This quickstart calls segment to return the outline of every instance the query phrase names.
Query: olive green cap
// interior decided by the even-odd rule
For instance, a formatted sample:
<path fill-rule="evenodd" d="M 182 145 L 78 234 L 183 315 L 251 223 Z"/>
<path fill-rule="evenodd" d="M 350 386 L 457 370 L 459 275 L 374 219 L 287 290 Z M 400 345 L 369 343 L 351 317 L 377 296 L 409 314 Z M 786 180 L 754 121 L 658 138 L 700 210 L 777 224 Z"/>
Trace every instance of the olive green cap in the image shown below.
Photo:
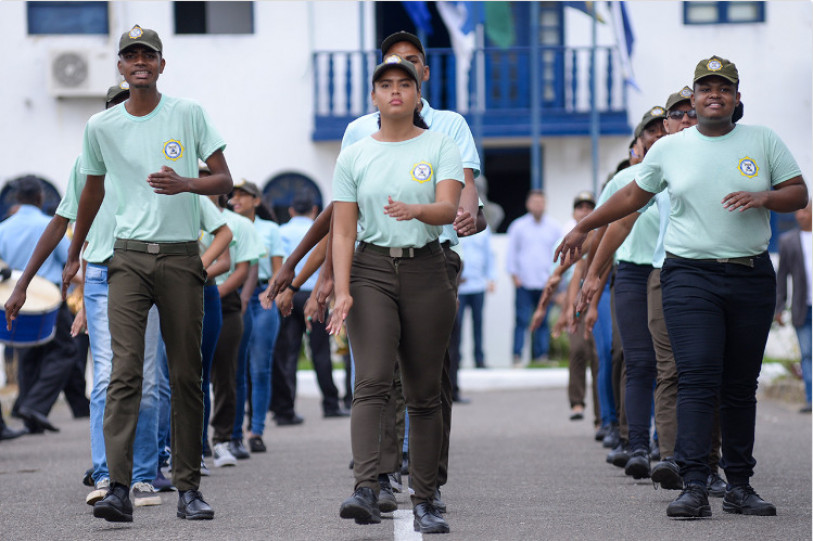
<path fill-rule="evenodd" d="M 109 87 L 106 94 L 106 98 L 105 105 L 109 104 L 122 94 L 125 93 L 129 93 L 129 85 L 126 81 L 122 81 L 122 82 L 116 85 Z"/>
<path fill-rule="evenodd" d="M 645 113 L 641 121 L 635 129 L 634 138 L 637 139 L 641 134 L 648 124 L 656 120 L 663 120 L 666 116 L 666 110 L 660 106 L 654 106 Z"/>
<path fill-rule="evenodd" d="M 696 66 L 693 82 L 696 82 L 702 78 L 713 75 L 720 76 L 734 84 L 738 84 L 738 71 L 735 65 L 728 60 L 715 55 L 707 59 L 701 60 Z"/>
<path fill-rule="evenodd" d="M 162 52 L 162 43 L 158 34 L 154 30 L 141 28 L 139 25 L 135 25 L 128 31 L 123 33 L 119 42 L 119 54 L 127 48 L 136 45 L 142 45 L 151 49 L 157 52 Z"/>
<path fill-rule="evenodd" d="M 667 100 L 665 108 L 667 112 L 669 111 L 678 104 L 684 101 L 690 101 L 693 95 L 693 91 L 689 86 L 684 86 L 681 90 L 677 92 L 670 95 Z"/>
<path fill-rule="evenodd" d="M 420 86 L 420 81 L 418 77 L 417 71 L 413 63 L 396 54 L 392 54 L 387 56 L 375 69 L 371 82 L 375 83 L 387 69 L 394 68 L 399 68 L 405 72 Z"/>
<path fill-rule="evenodd" d="M 256 184 L 245 179 L 241 179 L 240 183 L 233 186 L 233 190 L 240 190 L 256 198 L 261 196 L 261 192 L 259 188 Z"/>

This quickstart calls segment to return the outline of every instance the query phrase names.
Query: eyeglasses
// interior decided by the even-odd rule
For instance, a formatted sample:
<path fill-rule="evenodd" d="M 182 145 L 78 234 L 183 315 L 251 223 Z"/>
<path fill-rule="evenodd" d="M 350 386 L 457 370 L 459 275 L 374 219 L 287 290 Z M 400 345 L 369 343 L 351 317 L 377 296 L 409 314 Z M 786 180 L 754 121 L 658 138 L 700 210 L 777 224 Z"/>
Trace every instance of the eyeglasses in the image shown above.
<path fill-rule="evenodd" d="M 697 118 L 696 110 L 692 109 L 687 111 L 675 110 L 671 111 L 667 113 L 668 118 L 675 120 L 682 120 L 684 115 L 688 115 L 689 119 L 693 119 Z"/>

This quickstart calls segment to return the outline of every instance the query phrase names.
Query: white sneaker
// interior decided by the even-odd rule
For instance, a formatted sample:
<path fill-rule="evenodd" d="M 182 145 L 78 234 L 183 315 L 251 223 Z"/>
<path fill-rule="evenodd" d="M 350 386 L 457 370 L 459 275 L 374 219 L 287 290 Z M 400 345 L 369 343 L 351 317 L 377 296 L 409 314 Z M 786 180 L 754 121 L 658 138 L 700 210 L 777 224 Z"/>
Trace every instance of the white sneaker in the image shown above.
<path fill-rule="evenodd" d="M 213 462 L 215 467 L 235 466 L 237 464 L 237 460 L 229 450 L 229 442 L 221 442 L 214 445 L 213 450 Z"/>
<path fill-rule="evenodd" d="M 86 503 L 92 506 L 99 501 L 100 501 L 106 496 L 109 489 L 110 483 L 109 479 L 105 478 L 106 479 L 102 479 L 95 484 L 94 490 L 89 493 L 86 498 Z"/>
<path fill-rule="evenodd" d="M 149 482 L 139 482 L 134 484 L 132 489 L 133 497 L 133 503 L 135 507 L 158 505 L 163 504 L 160 496 Z"/>

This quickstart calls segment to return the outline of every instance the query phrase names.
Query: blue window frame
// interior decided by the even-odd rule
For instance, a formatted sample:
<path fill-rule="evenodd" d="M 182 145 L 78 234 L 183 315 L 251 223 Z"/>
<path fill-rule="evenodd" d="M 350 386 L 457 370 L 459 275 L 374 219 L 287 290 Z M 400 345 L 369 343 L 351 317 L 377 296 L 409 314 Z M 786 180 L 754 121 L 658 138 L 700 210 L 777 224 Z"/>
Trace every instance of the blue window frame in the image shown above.
<path fill-rule="evenodd" d="M 761 1 L 683 1 L 684 24 L 691 25 L 716 24 L 740 24 L 765 22 L 765 2 Z"/>
<path fill-rule="evenodd" d="M 109 31 L 109 24 L 108 1 L 44 1 L 42 2 L 27 2 L 27 23 L 29 35 L 78 34 L 98 34 L 107 35 Z"/>

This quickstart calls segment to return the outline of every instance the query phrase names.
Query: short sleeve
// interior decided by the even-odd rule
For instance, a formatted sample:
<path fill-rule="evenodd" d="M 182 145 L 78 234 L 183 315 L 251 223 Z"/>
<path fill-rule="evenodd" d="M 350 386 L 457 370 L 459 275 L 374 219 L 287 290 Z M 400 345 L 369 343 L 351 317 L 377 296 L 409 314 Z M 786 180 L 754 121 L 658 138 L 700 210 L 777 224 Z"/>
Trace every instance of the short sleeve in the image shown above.
<path fill-rule="evenodd" d="M 84 174 L 97 176 L 106 174 L 107 170 L 103 159 L 101 150 L 95 130 L 91 121 L 85 127 L 83 139 L 82 164 L 80 171 Z"/>
<path fill-rule="evenodd" d="M 214 126 L 205 110 L 199 104 L 194 104 L 192 111 L 196 133 L 197 148 L 198 156 L 204 160 L 204 161 L 210 157 L 218 150 L 224 150 L 226 146 L 225 142 Z"/>
<path fill-rule="evenodd" d="M 443 136 L 440 142 L 439 161 L 435 173 L 435 177 L 437 182 L 450 179 L 457 180 L 465 185 L 465 181 L 463 171 L 463 165 L 460 152 L 456 143 L 448 137 Z"/>
<path fill-rule="evenodd" d="M 78 213 L 78 205 L 82 190 L 85 184 L 80 171 L 82 158 L 78 157 L 71 172 L 66 189 L 65 194 L 61 200 L 55 214 L 74 222 Z"/>
<path fill-rule="evenodd" d="M 463 168 L 469 168 L 473 170 L 474 178 L 478 178 L 481 171 L 481 162 L 473 136 L 467 123 L 463 117 L 459 115 L 459 121 L 453 134 L 453 137 L 461 156 Z"/>
<path fill-rule="evenodd" d="M 657 193 L 662 191 L 666 188 L 667 184 L 663 176 L 663 171 L 661 158 L 662 154 L 661 150 L 664 145 L 654 145 L 646 155 L 639 168 L 634 180 L 641 189 L 651 193 Z"/>
<path fill-rule="evenodd" d="M 200 227 L 204 232 L 212 233 L 226 223 L 226 221 L 222 213 L 218 210 L 213 202 L 206 196 L 200 195 L 200 214 L 201 220 Z"/>
<path fill-rule="evenodd" d="M 279 227 L 275 227 L 269 228 L 268 238 L 270 249 L 269 257 L 285 257 L 286 254 L 283 245 L 279 229 Z"/>
<path fill-rule="evenodd" d="M 774 186 L 802 174 L 798 164 L 785 144 L 773 130 L 767 130 L 767 134 L 769 147 L 769 162 L 771 170 L 771 185 Z"/>
<path fill-rule="evenodd" d="M 351 155 L 356 154 L 349 149 L 346 149 L 341 152 L 337 160 L 334 172 L 333 183 L 333 200 L 339 202 L 357 202 L 357 182 L 353 175 Z"/>

